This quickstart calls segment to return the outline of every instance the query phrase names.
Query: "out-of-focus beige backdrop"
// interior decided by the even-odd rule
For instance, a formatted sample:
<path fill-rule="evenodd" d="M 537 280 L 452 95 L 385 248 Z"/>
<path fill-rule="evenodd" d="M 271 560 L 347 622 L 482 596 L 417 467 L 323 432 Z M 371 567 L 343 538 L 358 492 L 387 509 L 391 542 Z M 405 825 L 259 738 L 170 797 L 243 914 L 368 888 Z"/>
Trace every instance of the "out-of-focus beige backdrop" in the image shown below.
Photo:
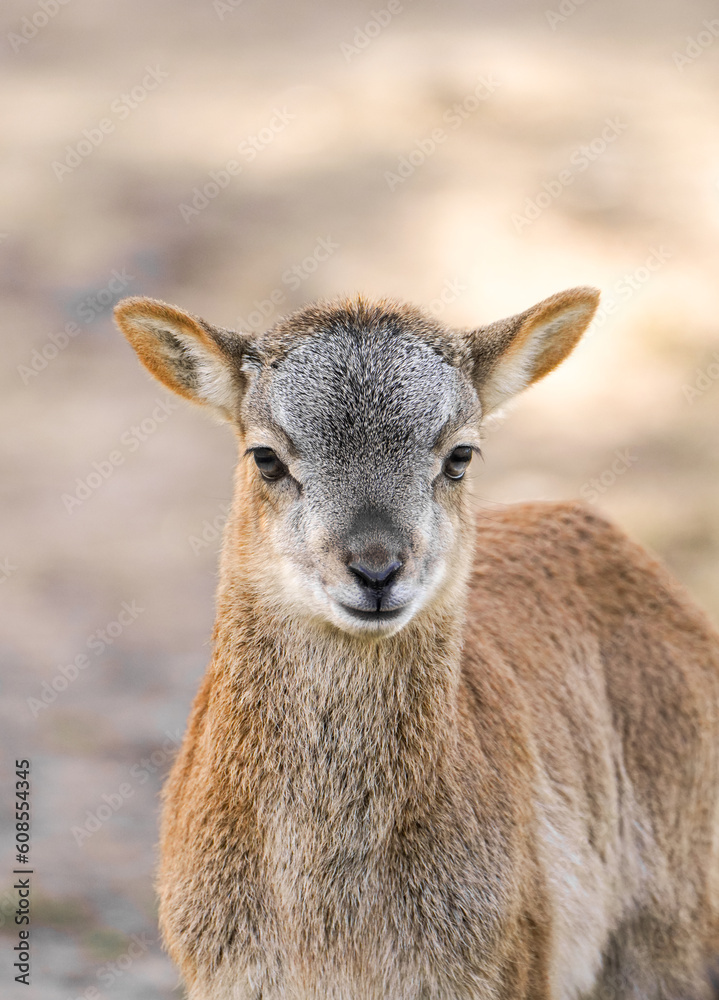
<path fill-rule="evenodd" d="M 12 983 L 10 947 L 16 941 L 10 790 L 0 809 L 0 970 L 2 995 L 54 1000 L 179 997 L 174 970 L 157 943 L 153 886 L 158 795 L 209 651 L 218 534 L 231 491 L 232 436 L 149 381 L 111 323 L 111 305 L 128 293 L 164 298 L 223 325 L 255 328 L 318 296 L 357 292 L 416 301 L 457 326 L 488 323 L 573 284 L 597 284 L 605 293 L 601 316 L 572 358 L 489 432 L 476 484 L 478 504 L 579 497 L 596 503 L 663 558 L 715 618 L 719 618 L 719 100 L 719 13 L 712 2 L 655 0 L 400 0 L 337 4 L 299 0 L 124 0 L 5 0 L 1 16 L 0 243 L 3 475 L 0 575 L 4 779 L 16 757 L 32 757 L 33 984 L 30 990 Z"/>

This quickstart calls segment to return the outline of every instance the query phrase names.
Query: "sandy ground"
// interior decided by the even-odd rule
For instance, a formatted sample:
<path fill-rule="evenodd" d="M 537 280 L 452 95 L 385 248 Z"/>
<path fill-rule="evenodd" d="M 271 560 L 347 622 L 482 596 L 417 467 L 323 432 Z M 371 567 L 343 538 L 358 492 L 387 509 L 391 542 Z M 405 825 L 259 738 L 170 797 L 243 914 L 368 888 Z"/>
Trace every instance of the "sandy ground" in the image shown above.
<path fill-rule="evenodd" d="M 157 943 L 153 887 L 158 794 L 206 661 L 212 620 L 218 530 L 228 501 L 234 455 L 231 436 L 151 383 L 109 321 L 112 302 L 129 293 L 164 298 L 223 325 L 256 328 L 314 297 L 359 291 L 417 301 L 459 327 L 489 322 L 575 283 L 603 288 L 604 310 L 576 354 L 489 433 L 475 485 L 478 506 L 527 498 L 581 498 L 595 502 L 664 559 L 714 617 L 719 619 L 719 292 L 719 20 L 710 2 L 470 2 L 370 4 L 222 2 L 46 0 L 45 6 L 8 0 L 1 13 L 0 268 L 3 349 L 0 432 L 4 445 L 1 543 L 3 801 L 0 870 L 2 996 L 56 1000 L 180 997 L 175 971 Z M 33 982 L 30 990 L 12 983 L 15 905 L 9 783 L 14 759 L 32 758 Z"/>

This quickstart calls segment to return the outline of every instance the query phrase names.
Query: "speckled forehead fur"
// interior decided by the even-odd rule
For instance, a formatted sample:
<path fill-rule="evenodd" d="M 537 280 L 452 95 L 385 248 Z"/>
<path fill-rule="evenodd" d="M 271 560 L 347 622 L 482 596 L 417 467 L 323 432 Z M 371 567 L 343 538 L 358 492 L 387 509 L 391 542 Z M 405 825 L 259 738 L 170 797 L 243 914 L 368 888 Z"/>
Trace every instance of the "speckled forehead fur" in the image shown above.
<path fill-rule="evenodd" d="M 359 458 L 379 457 L 411 460 L 430 451 L 442 431 L 480 418 L 476 393 L 460 367 L 465 360 L 461 342 L 452 338 L 438 323 L 416 309 L 384 301 L 370 305 L 358 299 L 336 303 L 320 303 L 286 318 L 255 344 L 243 367 L 248 374 L 255 372 L 243 409 L 246 422 L 258 418 L 280 428 L 287 435 L 300 455 L 327 464 L 345 465 Z"/>

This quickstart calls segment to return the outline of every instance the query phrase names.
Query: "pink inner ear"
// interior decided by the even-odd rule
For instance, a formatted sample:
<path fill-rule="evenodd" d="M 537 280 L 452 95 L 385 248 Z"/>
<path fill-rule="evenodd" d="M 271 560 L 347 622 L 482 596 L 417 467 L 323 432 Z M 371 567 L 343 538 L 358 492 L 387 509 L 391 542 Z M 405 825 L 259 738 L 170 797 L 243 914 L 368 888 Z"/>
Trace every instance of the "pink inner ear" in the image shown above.
<path fill-rule="evenodd" d="M 555 368 L 570 353 L 591 320 L 600 298 L 596 289 L 581 287 L 563 292 L 544 300 L 528 310 L 477 332 L 474 336 L 476 343 L 471 346 L 477 357 L 475 364 L 475 383 L 486 413 L 495 408 Z"/>
<path fill-rule="evenodd" d="M 527 336 L 531 338 L 533 333 L 538 340 L 534 353 L 534 362 L 531 367 L 530 383 L 546 375 L 565 359 L 574 347 L 590 323 L 598 305 L 599 295 L 593 290 L 581 289 L 563 293 L 562 297 L 567 301 L 556 304 L 551 301 L 548 308 L 542 310 L 531 325 Z"/>
<path fill-rule="evenodd" d="M 127 299 L 119 303 L 115 310 L 116 323 L 133 347 L 142 363 L 151 374 L 173 391 L 184 397 L 197 402 L 202 402 L 197 393 L 196 363 L 193 366 L 191 351 L 187 349 L 187 343 L 197 343 L 198 351 L 215 352 L 220 357 L 219 349 L 195 319 L 182 311 L 153 299 Z"/>

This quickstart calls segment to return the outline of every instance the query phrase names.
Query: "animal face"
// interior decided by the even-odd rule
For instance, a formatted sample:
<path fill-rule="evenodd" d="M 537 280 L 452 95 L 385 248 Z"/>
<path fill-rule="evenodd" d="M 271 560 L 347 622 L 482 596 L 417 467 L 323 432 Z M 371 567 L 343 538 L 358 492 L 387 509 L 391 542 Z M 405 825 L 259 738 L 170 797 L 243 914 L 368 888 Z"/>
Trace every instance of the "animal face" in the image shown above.
<path fill-rule="evenodd" d="M 481 415 L 548 371 L 571 349 L 591 317 L 598 298 L 592 290 L 578 289 L 555 297 L 510 320 L 476 331 L 453 333 L 411 307 L 382 303 L 368 305 L 361 300 L 308 307 L 257 338 L 218 329 L 164 304 L 145 299 L 127 299 L 117 309 L 118 322 L 149 369 L 178 393 L 213 408 L 237 428 L 241 451 L 237 509 L 248 527 L 244 537 L 253 550 L 244 561 L 254 568 L 254 583 L 277 608 L 353 633 L 378 636 L 399 630 L 449 584 L 462 563 L 468 504 L 465 471 L 478 448 Z"/>
<path fill-rule="evenodd" d="M 458 541 L 465 471 L 479 444 L 480 403 L 469 378 L 427 341 L 434 330 L 424 328 L 417 317 L 403 326 L 390 316 L 367 317 L 363 322 L 337 311 L 322 328 L 298 341 L 275 366 L 249 360 L 243 367 L 249 383 L 241 409 L 246 449 L 244 459 L 252 463 L 261 494 L 271 512 L 270 550 L 290 600 L 309 614 L 321 615 L 340 628 L 363 632 L 396 631 L 425 604 L 445 577 L 447 563 Z"/>

